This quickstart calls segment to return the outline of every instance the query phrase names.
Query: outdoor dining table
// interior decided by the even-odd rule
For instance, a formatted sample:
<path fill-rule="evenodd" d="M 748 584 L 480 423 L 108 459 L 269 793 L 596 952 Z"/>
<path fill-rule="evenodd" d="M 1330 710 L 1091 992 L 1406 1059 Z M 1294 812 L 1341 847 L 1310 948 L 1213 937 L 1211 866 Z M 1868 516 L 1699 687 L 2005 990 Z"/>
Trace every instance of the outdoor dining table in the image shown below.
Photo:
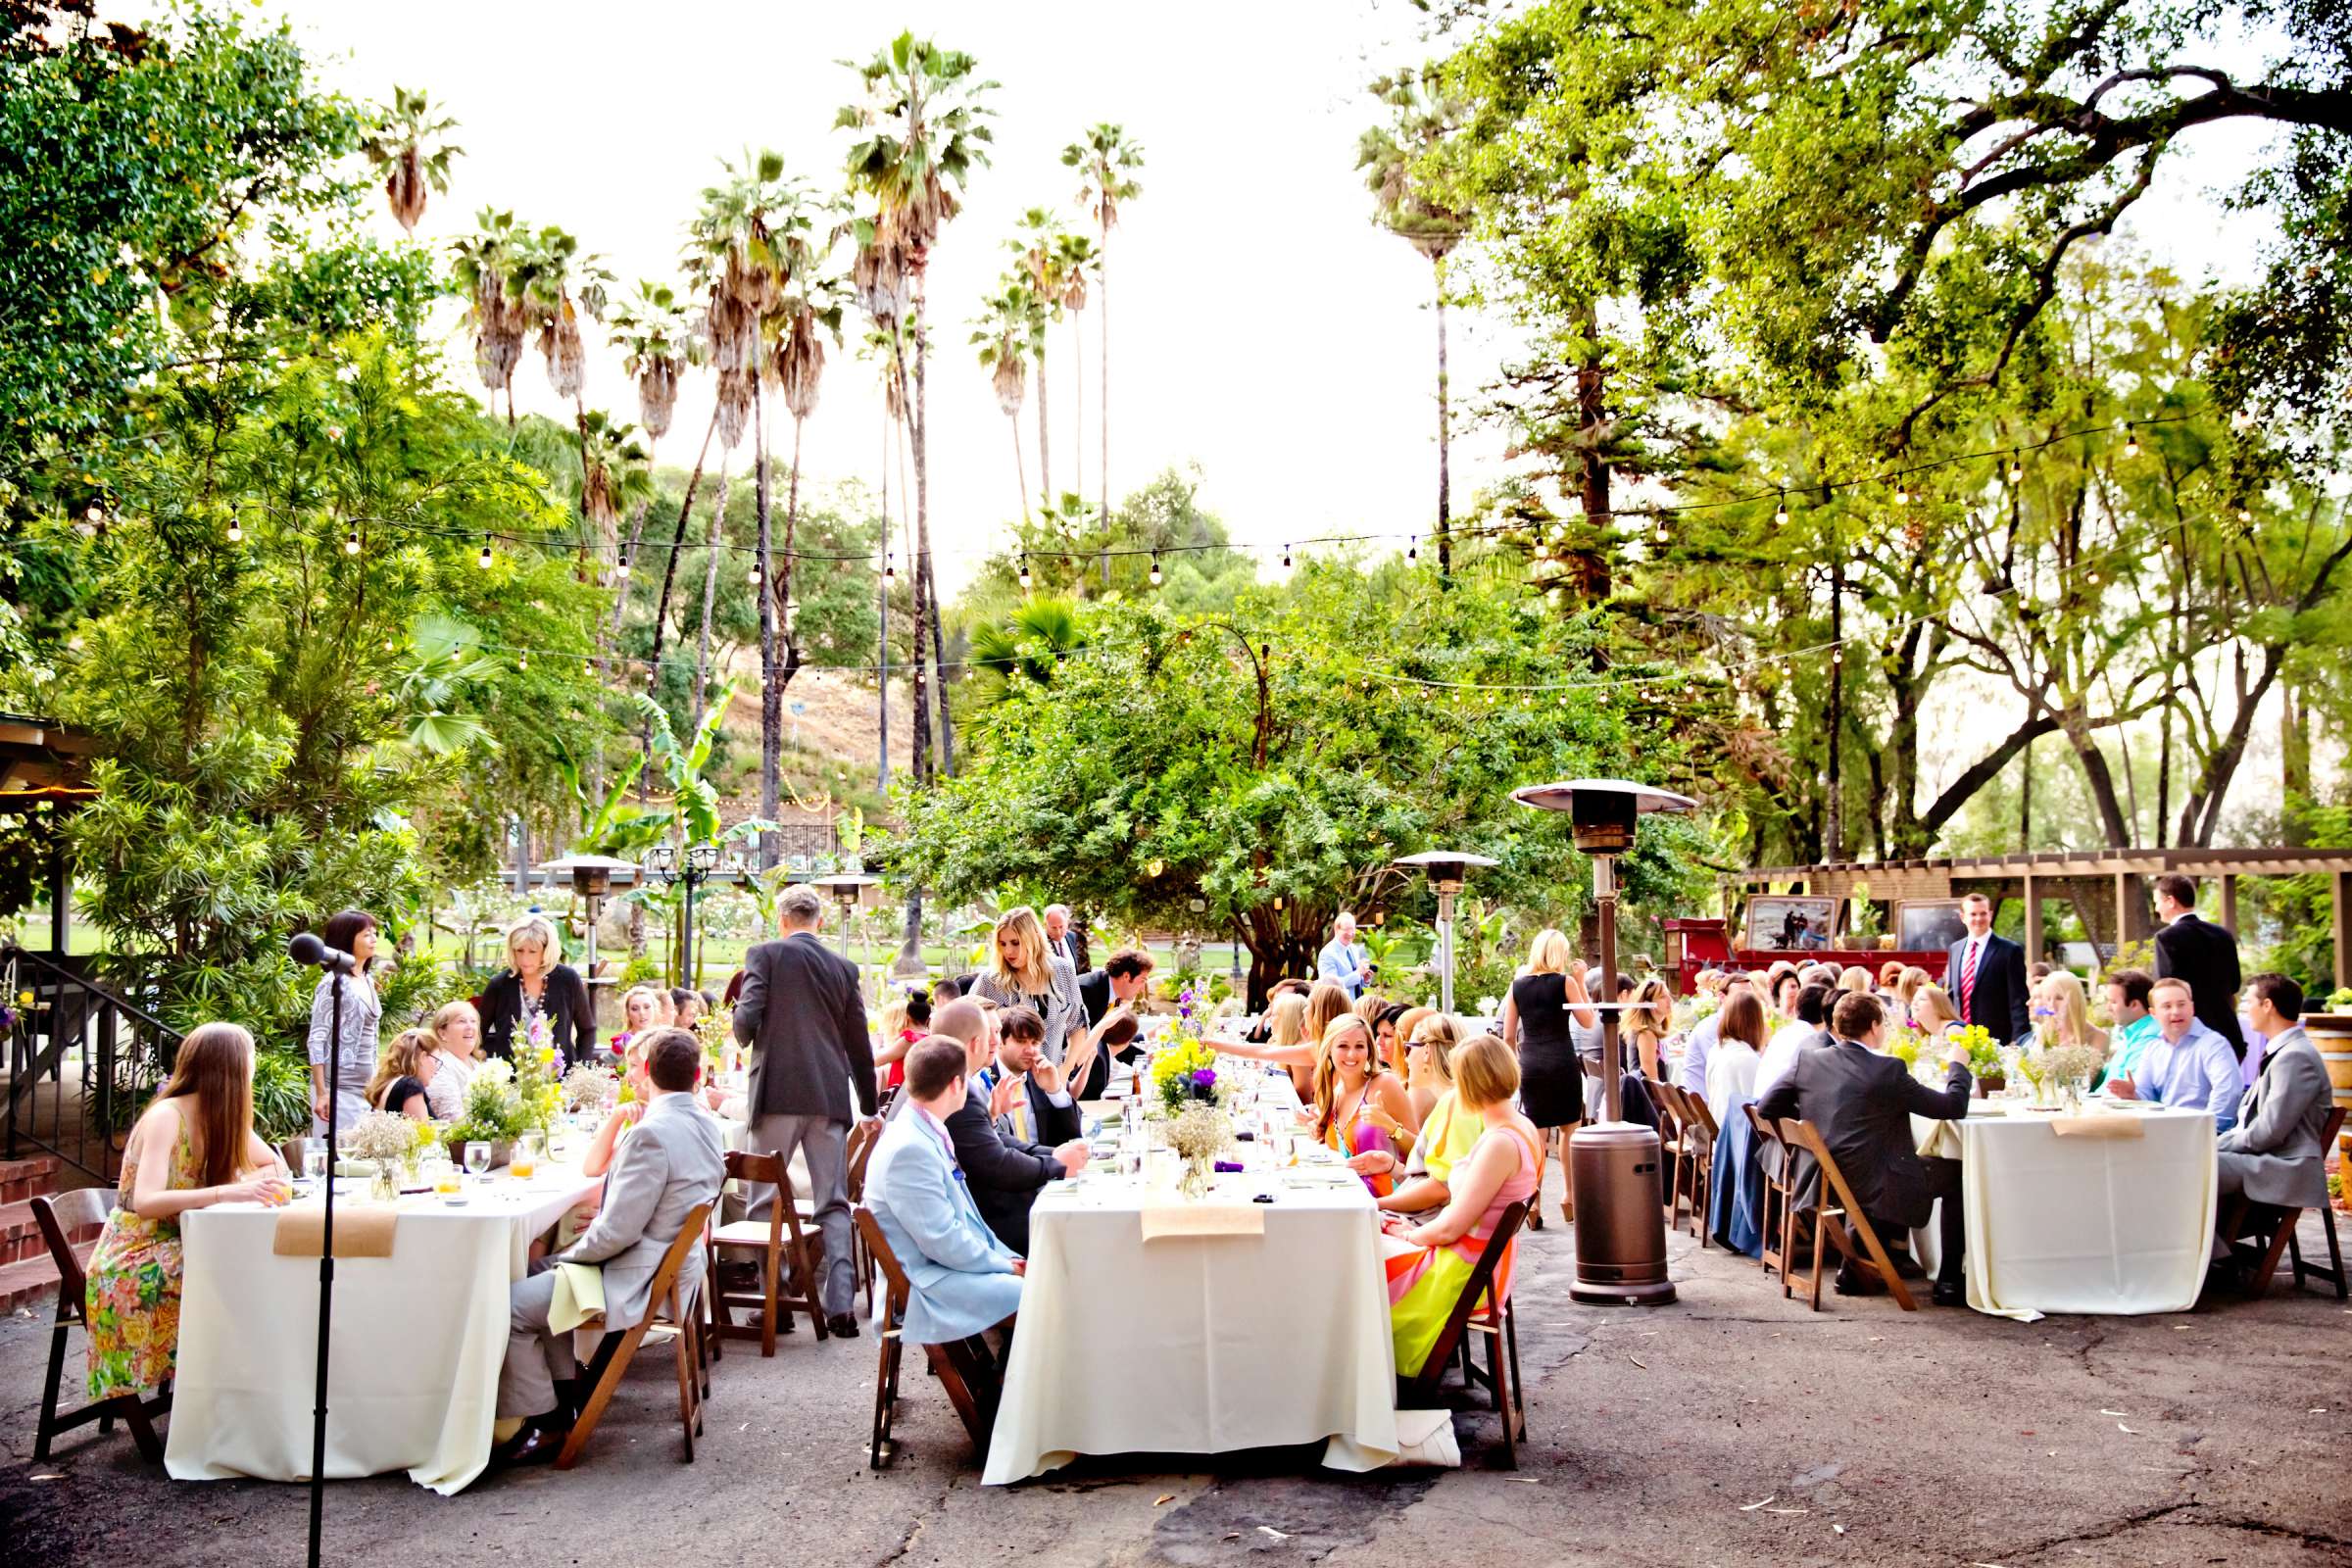
<path fill-rule="evenodd" d="M 1227 1153 L 1250 1168 L 1222 1175 L 1205 1199 L 1189 1204 L 1175 1193 L 1173 1156 L 1157 1155 L 1136 1176 L 1092 1169 L 1078 1181 L 1049 1183 L 1032 1210 L 1027 1279 L 983 1482 L 998 1486 L 1045 1473 L 1082 1454 L 1155 1452 L 1201 1454 L 1324 1442 L 1326 1467 L 1362 1472 L 1391 1462 L 1397 1449 L 1393 1350 L 1372 1199 L 1360 1179 L 1336 1164 L 1278 1168 L 1263 1142 L 1252 1142 Z M 1267 1102 L 1287 1116 L 1297 1105 L 1284 1080 L 1268 1077 Z"/>
<path fill-rule="evenodd" d="M 1962 1160 L 1967 1303 L 1978 1311 L 2027 1320 L 2053 1312 L 2127 1315 L 2188 1310 L 2199 1297 L 2210 1258 L 2218 1201 L 2214 1118 L 2207 1112 L 2093 1100 L 2074 1115 L 2035 1109 L 2021 1101 L 1981 1101 L 1963 1122 L 1912 1118 L 1920 1153 Z M 1936 1219 L 1913 1234 L 1916 1255 L 1931 1272 L 1937 1266 Z"/>
<path fill-rule="evenodd" d="M 577 1150 L 566 1164 L 545 1161 L 527 1182 L 501 1169 L 466 1185 L 466 1204 L 453 1207 L 431 1193 L 401 1198 L 390 1256 L 335 1258 L 325 1473 L 331 1480 L 405 1470 L 414 1481 L 448 1495 L 467 1486 L 488 1463 L 500 1369 L 508 1338 L 510 1284 L 525 1274 L 528 1244 L 597 1188 L 599 1180 L 580 1173 Z M 309 1480 L 312 1461 L 319 1259 L 274 1252 L 280 1215 L 322 1205 L 313 1196 L 281 1208 L 224 1202 L 182 1216 L 183 1273 L 179 1348 L 165 1464 L 173 1479 Z M 344 1178 L 337 1185 L 337 1221 L 383 1209 L 364 1200 L 367 1180 Z"/>

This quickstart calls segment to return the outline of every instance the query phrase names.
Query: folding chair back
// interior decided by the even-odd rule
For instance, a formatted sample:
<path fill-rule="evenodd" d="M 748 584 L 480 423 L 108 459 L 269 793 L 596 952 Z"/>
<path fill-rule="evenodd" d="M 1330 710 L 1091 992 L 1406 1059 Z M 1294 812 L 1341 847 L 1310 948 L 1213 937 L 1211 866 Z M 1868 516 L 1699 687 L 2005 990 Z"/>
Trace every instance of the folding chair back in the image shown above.
<path fill-rule="evenodd" d="M 1650 1078 L 1644 1084 L 1658 1118 L 1662 1157 L 1667 1175 L 1661 1186 L 1665 1222 L 1668 1228 L 1675 1228 L 1679 1215 L 1683 1161 L 1686 1156 L 1685 1133 L 1676 1087 L 1662 1079 Z"/>
<path fill-rule="evenodd" d="M 119 1204 L 114 1190 L 93 1188 L 31 1198 L 30 1207 L 59 1277 L 52 1342 L 35 1439 L 34 1459 L 48 1461 L 52 1438 L 91 1422 L 99 1423 L 102 1433 L 111 1433 L 115 1419 L 123 1419 L 143 1456 L 160 1463 L 164 1450 L 151 1419 L 171 1409 L 169 1391 L 145 1399 L 132 1393 L 112 1396 L 61 1416 L 58 1411 L 65 1357 L 72 1327 L 87 1328 L 87 1282 L 83 1261 L 110 1214 Z"/>
<path fill-rule="evenodd" d="M 1473 1383 L 1484 1383 L 1493 1391 L 1495 1409 L 1502 1423 L 1506 1466 L 1515 1466 L 1515 1448 L 1522 1417 L 1516 1371 L 1515 1322 L 1508 1300 L 1495 1291 L 1495 1277 L 1526 1215 L 1529 1204 L 1521 1200 L 1505 1206 L 1417 1376 L 1400 1384 L 1399 1408 L 1436 1408 L 1446 1368 L 1454 1357 L 1467 1332 L 1475 1330 L 1487 1337 L 1490 1349 L 1489 1368 L 1483 1379 L 1465 1358 L 1465 1374 Z"/>
<path fill-rule="evenodd" d="M 1805 1150 L 1815 1160 L 1822 1175 L 1821 1201 L 1815 1239 L 1813 1272 L 1813 1303 L 1818 1310 L 1820 1274 L 1825 1251 L 1834 1245 L 1856 1266 L 1873 1271 L 1905 1312 L 1918 1308 L 1867 1214 L 1861 1208 L 1835 1158 L 1816 1127 L 1806 1121 L 1790 1118 L 1780 1123 L 1784 1144 Z M 1860 1250 L 1855 1250 L 1854 1237 L 1860 1239 Z"/>
<path fill-rule="evenodd" d="M 688 1392 L 694 1376 L 691 1364 L 700 1332 L 692 1300 L 679 1301 L 676 1288 L 685 1255 L 704 1241 L 705 1227 L 712 1206 L 707 1202 L 690 1211 L 662 1257 L 650 1284 L 647 1312 L 639 1322 L 622 1331 L 606 1333 L 586 1373 L 591 1393 L 559 1452 L 557 1467 L 564 1470 L 575 1466 L 588 1439 L 602 1417 L 647 1331 L 656 1321 L 655 1303 L 665 1303 L 670 1324 L 678 1333 L 676 1350 L 681 1388 L 681 1417 L 686 1433 L 686 1460 L 693 1459 L 693 1440 L 701 1421 L 700 1403 Z"/>
<path fill-rule="evenodd" d="M 2326 1280 L 2332 1284 L 2336 1299 L 2348 1299 L 2348 1284 L 2346 1268 L 2340 1248 L 2332 1203 L 2323 1202 L 2320 1209 L 2330 1259 L 2328 1267 L 2306 1262 L 2302 1255 L 2299 1242 L 2292 1227 L 2288 1230 L 2294 1288 L 2300 1291 L 2307 1276 Z M 2346 1107 L 2338 1103 L 2330 1109 L 2322 1138 L 2323 1159 L 2327 1151 L 2335 1149 L 2347 1118 Z"/>
<path fill-rule="evenodd" d="M 1760 1232 L 1759 1261 L 1768 1276 L 1777 1269 L 1786 1279 L 1788 1257 L 1793 1249 L 1793 1154 L 1783 1142 L 1773 1121 L 1761 1115 L 1752 1102 L 1741 1107 L 1757 1140 L 1760 1152 L 1768 1148 L 1780 1151 L 1779 1158 L 1759 1161 L 1765 1166 Z M 1778 1165 L 1777 1176 L 1770 1167 Z"/>
<path fill-rule="evenodd" d="M 896 1446 L 890 1435 L 898 1390 L 898 1378 L 903 1350 L 903 1321 L 912 1287 L 870 1209 L 860 1204 L 853 1211 L 857 1230 L 884 1281 L 886 1310 L 878 1361 L 875 1408 L 869 1444 L 869 1468 L 882 1469 L 895 1454 Z M 988 1447 L 1002 1375 L 984 1349 L 967 1341 L 952 1345 L 927 1345 L 923 1347 L 931 1371 L 944 1388 L 972 1441 L 983 1455 Z"/>

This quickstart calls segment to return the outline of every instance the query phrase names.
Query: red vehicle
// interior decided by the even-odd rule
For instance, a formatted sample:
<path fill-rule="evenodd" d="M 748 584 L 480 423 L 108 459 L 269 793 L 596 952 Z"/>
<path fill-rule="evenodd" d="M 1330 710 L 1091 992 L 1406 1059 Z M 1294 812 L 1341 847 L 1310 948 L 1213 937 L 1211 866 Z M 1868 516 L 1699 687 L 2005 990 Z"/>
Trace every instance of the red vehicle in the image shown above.
<path fill-rule="evenodd" d="M 1939 982 L 1949 957 L 1945 950 L 1902 951 L 1878 945 L 1840 944 L 1832 926 L 1817 933 L 1804 923 L 1775 924 L 1768 932 L 1772 945 L 1733 947 L 1726 920 L 1719 918 L 1672 918 L 1660 921 L 1665 933 L 1665 971 L 1677 996 L 1690 995 L 1695 989 L 1697 975 L 1704 967 L 1732 967 L 1760 972 L 1779 960 L 1863 966 L 1875 976 L 1890 960 L 1922 968 Z M 1750 940 L 1756 936 L 1751 920 Z"/>

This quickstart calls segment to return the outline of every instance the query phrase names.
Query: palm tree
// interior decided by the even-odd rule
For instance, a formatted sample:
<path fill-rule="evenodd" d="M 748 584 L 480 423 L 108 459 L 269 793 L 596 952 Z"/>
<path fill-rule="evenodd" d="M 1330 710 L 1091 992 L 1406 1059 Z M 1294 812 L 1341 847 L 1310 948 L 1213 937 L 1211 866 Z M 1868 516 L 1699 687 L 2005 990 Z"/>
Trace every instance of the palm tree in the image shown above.
<path fill-rule="evenodd" d="M 602 410 L 584 412 L 580 424 L 583 469 L 582 511 L 604 548 L 616 544 L 618 516 L 623 508 L 641 509 L 652 493 L 651 459 L 648 450 L 636 440 L 634 426 L 615 421 Z"/>
<path fill-rule="evenodd" d="M 1074 600 L 1064 598 L 1047 598 L 1024 601 L 1006 623 L 984 621 L 971 628 L 970 661 L 980 675 L 981 700 L 991 705 L 1005 700 L 1016 688 L 1016 679 L 1042 686 L 1052 685 L 1064 660 L 1085 647 L 1087 641 Z"/>
<path fill-rule="evenodd" d="M 1060 316 L 1066 280 L 1062 271 L 1062 240 L 1067 237 L 1056 215 L 1042 207 L 1028 209 L 1018 224 L 1020 232 L 1007 241 L 1042 322 L 1032 345 L 1037 364 L 1038 424 L 1041 495 L 1054 495 L 1051 470 L 1048 368 L 1048 327 Z"/>
<path fill-rule="evenodd" d="M 992 372 L 992 384 L 1002 410 L 1010 421 L 1024 524 L 1029 520 L 1030 511 L 1018 418 L 1025 399 L 1025 372 L 1033 343 L 1043 335 L 1043 314 L 1034 296 L 1017 278 L 1001 279 L 1000 292 L 983 300 L 983 314 L 974 320 L 970 342 L 979 348 L 978 362 Z"/>
<path fill-rule="evenodd" d="M 476 232 L 455 242 L 455 276 L 469 300 L 466 322 L 472 335 L 477 371 L 491 395 L 493 408 L 502 389 L 507 395 L 507 416 L 511 429 L 515 421 L 513 382 L 531 318 L 521 294 L 508 285 L 517 267 L 516 247 L 520 237 L 512 213 L 484 209 L 476 218 Z"/>
<path fill-rule="evenodd" d="M 1392 111 L 1388 123 L 1366 129 L 1359 139 L 1357 163 L 1375 199 L 1375 221 L 1407 241 L 1433 265 L 1438 340 L 1439 493 L 1435 536 L 1442 584 L 1450 577 L 1449 417 L 1446 306 L 1446 258 L 1468 227 L 1465 215 L 1446 204 L 1417 165 L 1460 126 L 1463 110 L 1458 100 L 1446 94 L 1427 73 L 1408 70 L 1373 82 L 1373 93 Z"/>
<path fill-rule="evenodd" d="M 1081 318 L 1090 298 L 1088 274 L 1098 267 L 1100 252 L 1096 241 L 1090 236 L 1064 230 L 1055 242 L 1055 270 L 1060 282 L 1058 304 L 1071 318 L 1073 408 L 1073 489 L 1083 495 L 1083 352 Z"/>
<path fill-rule="evenodd" d="M 871 211 L 853 225 L 858 247 L 854 280 L 861 306 L 890 332 L 904 377 L 907 336 L 912 336 L 916 549 L 914 592 L 915 645 L 920 651 L 928 626 L 935 679 L 944 672 L 944 639 L 933 609 L 937 600 L 928 530 L 927 415 L 922 282 L 930 248 L 959 206 L 960 193 L 974 168 L 985 164 L 993 133 L 983 122 L 993 113 L 980 100 L 998 84 L 979 78 L 975 58 L 904 33 L 858 70 L 865 97 L 838 112 L 836 125 L 858 134 L 847 155 L 847 174 L 854 199 Z M 918 782 L 928 783 L 932 770 L 930 717 L 919 651 L 914 672 L 913 767 Z M 940 713 L 942 766 L 953 771 L 952 732 L 943 691 Z M 909 903 L 909 933 L 919 927 L 919 898 Z"/>
<path fill-rule="evenodd" d="M 380 113 L 360 144 L 371 167 L 389 168 L 384 188 L 393 214 L 406 231 L 412 234 L 426 206 L 427 189 L 447 195 L 451 163 L 465 151 L 444 139 L 459 123 L 454 118 L 437 115 L 424 90 L 413 93 L 396 85 L 393 108 Z"/>
<path fill-rule="evenodd" d="M 1117 224 L 1120 204 L 1140 197 L 1142 187 L 1135 174 L 1144 167 L 1144 149 L 1117 124 L 1102 122 L 1092 126 L 1081 139 L 1063 148 L 1061 163 L 1082 172 L 1078 200 L 1098 220 L 1100 237 L 1096 260 L 1098 284 L 1102 302 L 1098 339 L 1101 390 L 1099 401 L 1100 458 L 1100 504 L 1104 518 L 1108 519 L 1108 469 L 1107 243 L 1109 231 Z"/>
<path fill-rule="evenodd" d="M 594 521 L 588 511 L 589 437 L 584 400 L 585 349 L 578 319 L 583 313 L 601 323 L 612 274 L 595 255 L 581 256 L 577 239 L 557 225 L 548 225 L 533 233 L 518 232 L 510 249 L 514 268 L 506 281 L 509 293 L 521 301 L 527 329 L 535 329 L 556 396 L 573 401 L 583 477 L 582 504 L 584 521 Z M 608 549 L 617 542 L 611 536 L 599 539 Z M 588 543 L 584 532 L 580 548 L 584 560 Z"/>
<path fill-rule="evenodd" d="M 614 310 L 611 323 L 614 341 L 623 349 L 623 369 L 638 385 L 640 421 L 652 445 L 668 431 L 682 369 L 702 357 L 689 318 L 672 287 L 641 280 L 634 298 Z M 616 568 L 616 590 L 609 636 L 618 634 L 628 597 L 626 565 L 638 560 L 648 506 L 640 505 L 633 512 L 627 544 Z M 668 592 L 684 523 L 682 514 L 665 572 L 660 612 L 665 617 Z M 715 424 L 714 416 L 687 488 L 687 507 L 691 505 Z"/>

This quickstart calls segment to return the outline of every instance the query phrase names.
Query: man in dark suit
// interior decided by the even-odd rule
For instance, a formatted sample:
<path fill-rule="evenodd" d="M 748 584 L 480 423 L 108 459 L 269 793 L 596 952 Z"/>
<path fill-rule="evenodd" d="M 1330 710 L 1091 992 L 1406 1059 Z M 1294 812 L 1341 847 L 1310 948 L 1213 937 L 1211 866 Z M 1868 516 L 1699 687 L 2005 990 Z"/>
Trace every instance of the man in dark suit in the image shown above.
<path fill-rule="evenodd" d="M 1042 1018 L 1027 1005 L 1000 1009 L 994 1063 L 977 1076 L 989 1096 L 992 1118 L 1000 1134 L 1011 1143 L 1058 1146 L 1083 1135 L 1082 1116 L 1057 1065 L 1043 1056 L 1045 1027 Z"/>
<path fill-rule="evenodd" d="M 804 1152 L 826 1260 L 819 1293 L 831 1334 L 852 1339 L 858 1333 L 853 1312 L 852 1223 L 846 1186 L 846 1149 L 853 1089 L 860 1117 L 874 1116 L 877 1101 L 876 1075 L 857 967 L 825 948 L 817 934 L 824 906 L 817 892 L 805 884 L 787 889 L 779 904 L 780 940 L 757 945 L 745 956 L 745 982 L 733 1015 L 736 1038 L 754 1051 L 748 1150 L 789 1159 L 796 1147 Z M 751 1212 L 763 1218 L 776 1194 L 765 1186 L 751 1195 Z"/>
<path fill-rule="evenodd" d="M 1044 912 L 1043 921 L 1050 953 L 1069 959 L 1075 973 L 1083 975 L 1091 968 L 1089 943 L 1082 925 L 1075 922 L 1067 906 L 1056 904 L 1048 906 Z"/>
<path fill-rule="evenodd" d="M 2234 1054 L 2242 1061 L 2247 1048 L 2235 1006 L 2235 994 L 2242 980 L 2235 937 L 2225 927 L 2203 919 L 2195 912 L 2196 885 L 2191 877 L 2171 873 L 2156 880 L 2156 907 L 2163 924 L 2154 937 L 2156 978 L 2178 978 L 2189 984 L 2196 1020 L 2228 1041 Z"/>
<path fill-rule="evenodd" d="M 1939 1229 L 1941 1255 L 1933 1298 L 1940 1305 L 1965 1301 L 1962 1266 L 1964 1232 L 1959 1160 L 1918 1155 L 1909 1117 L 1915 1114 L 1951 1121 L 1966 1117 L 1972 1083 L 1965 1046 L 1951 1047 L 1945 1091 L 1936 1092 L 1916 1081 L 1900 1060 L 1881 1054 L 1886 1035 L 1885 1010 L 1874 997 L 1848 994 L 1837 1003 L 1832 1017 L 1832 1045 L 1801 1053 L 1790 1069 L 1756 1105 L 1759 1114 L 1772 1120 L 1802 1119 L 1817 1129 L 1852 1192 L 1853 1198 L 1890 1251 L 1897 1250 L 1909 1231 L 1925 1223 L 1936 1199 L 1943 1199 Z M 1800 1206 L 1832 1200 L 1809 1158 L 1800 1179 Z M 1848 1295 L 1863 1288 L 1850 1258 L 1840 1265 L 1836 1288 Z"/>
<path fill-rule="evenodd" d="M 1958 1007 L 1963 1023 L 1984 1026 L 1997 1043 L 2009 1044 L 2029 1034 L 2029 990 L 2023 947 L 1992 932 L 1994 910 L 1990 898 L 1974 892 L 1963 899 L 1962 911 L 1968 934 L 1949 949 L 1944 986 Z"/>
<path fill-rule="evenodd" d="M 949 1115 L 945 1125 L 971 1196 L 992 1232 L 1011 1252 L 1027 1255 L 1029 1212 L 1038 1192 L 1049 1182 L 1076 1173 L 1087 1163 L 1088 1148 L 1082 1137 L 1074 1136 L 1057 1147 L 1008 1137 L 997 1126 L 990 1089 L 983 1087 L 982 1074 L 991 1070 L 995 1052 L 991 1031 L 977 1002 L 957 1000 L 934 1011 L 933 1029 L 963 1044 L 967 1054 L 967 1095 L 964 1106 Z"/>

